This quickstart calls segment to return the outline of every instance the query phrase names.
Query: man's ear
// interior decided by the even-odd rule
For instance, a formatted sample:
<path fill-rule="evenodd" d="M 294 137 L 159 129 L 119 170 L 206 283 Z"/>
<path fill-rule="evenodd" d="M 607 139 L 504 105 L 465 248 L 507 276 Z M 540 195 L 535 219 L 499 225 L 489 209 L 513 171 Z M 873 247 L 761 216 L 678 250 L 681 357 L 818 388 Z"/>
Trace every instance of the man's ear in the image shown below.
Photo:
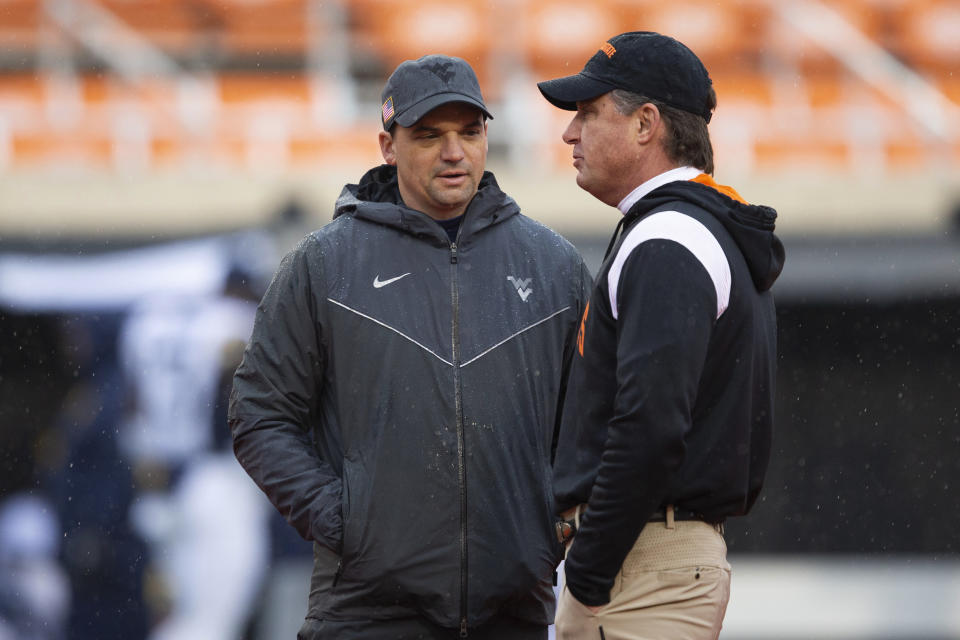
<path fill-rule="evenodd" d="M 662 126 L 662 119 L 658 108 L 651 103 L 645 103 L 634 112 L 638 142 L 646 144 L 653 140 Z"/>
<path fill-rule="evenodd" d="M 384 131 L 380 131 L 378 138 L 382 155 L 386 164 L 395 166 L 397 163 L 393 137 L 390 132 Z"/>

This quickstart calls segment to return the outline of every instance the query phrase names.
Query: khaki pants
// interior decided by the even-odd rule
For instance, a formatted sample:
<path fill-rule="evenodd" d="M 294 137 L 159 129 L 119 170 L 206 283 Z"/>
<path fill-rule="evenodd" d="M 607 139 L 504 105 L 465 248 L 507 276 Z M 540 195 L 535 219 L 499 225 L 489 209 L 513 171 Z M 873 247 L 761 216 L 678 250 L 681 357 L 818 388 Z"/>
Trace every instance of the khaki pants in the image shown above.
<path fill-rule="evenodd" d="M 625 560 L 611 590 L 611 601 L 594 613 L 574 598 L 565 585 L 561 593 L 556 619 L 556 639 L 564 640 L 715 640 L 720 632 L 730 593 L 730 566 L 726 559 L 726 545 L 719 527 L 698 521 L 677 521 L 672 523 L 653 522 L 646 525 Z"/>

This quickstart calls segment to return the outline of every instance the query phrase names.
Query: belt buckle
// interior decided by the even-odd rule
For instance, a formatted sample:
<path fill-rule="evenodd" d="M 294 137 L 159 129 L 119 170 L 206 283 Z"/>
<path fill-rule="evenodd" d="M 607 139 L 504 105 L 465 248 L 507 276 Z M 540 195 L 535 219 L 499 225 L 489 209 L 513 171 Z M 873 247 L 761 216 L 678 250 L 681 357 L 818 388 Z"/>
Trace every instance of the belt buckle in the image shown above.
<path fill-rule="evenodd" d="M 565 544 L 576 535 L 576 523 L 572 520 L 564 520 L 555 523 L 556 532 L 558 540 L 561 544 Z"/>

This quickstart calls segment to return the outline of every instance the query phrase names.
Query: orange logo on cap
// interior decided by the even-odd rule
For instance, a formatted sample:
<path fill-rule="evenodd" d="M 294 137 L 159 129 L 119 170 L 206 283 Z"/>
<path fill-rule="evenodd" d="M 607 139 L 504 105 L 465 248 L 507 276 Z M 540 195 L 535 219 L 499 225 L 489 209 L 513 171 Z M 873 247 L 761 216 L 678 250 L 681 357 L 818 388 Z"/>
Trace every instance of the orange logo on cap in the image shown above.
<path fill-rule="evenodd" d="M 607 55 L 608 58 L 612 58 L 612 56 L 616 53 L 616 49 L 608 42 L 604 42 L 600 49 L 603 53 Z"/>

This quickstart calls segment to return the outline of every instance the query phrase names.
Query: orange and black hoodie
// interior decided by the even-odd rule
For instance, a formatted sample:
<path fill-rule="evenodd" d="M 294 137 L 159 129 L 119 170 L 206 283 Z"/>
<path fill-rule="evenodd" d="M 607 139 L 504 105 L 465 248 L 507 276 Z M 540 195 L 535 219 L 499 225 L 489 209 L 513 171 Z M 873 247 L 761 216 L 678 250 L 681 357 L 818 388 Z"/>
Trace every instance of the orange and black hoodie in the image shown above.
<path fill-rule="evenodd" d="M 643 196 L 624 215 L 622 234 L 611 242 L 582 322 L 567 392 L 554 468 L 555 507 L 559 513 L 584 502 L 588 504 L 565 566 L 568 589 L 580 602 L 594 607 L 608 603 L 615 576 L 643 527 L 654 513 L 670 503 L 713 523 L 748 512 L 760 491 L 770 455 L 776 352 L 776 318 L 771 288 L 783 266 L 784 248 L 773 232 L 776 213 L 772 208 L 746 204 L 732 189 L 717 186 L 708 175 L 694 179 L 670 182 Z"/>

